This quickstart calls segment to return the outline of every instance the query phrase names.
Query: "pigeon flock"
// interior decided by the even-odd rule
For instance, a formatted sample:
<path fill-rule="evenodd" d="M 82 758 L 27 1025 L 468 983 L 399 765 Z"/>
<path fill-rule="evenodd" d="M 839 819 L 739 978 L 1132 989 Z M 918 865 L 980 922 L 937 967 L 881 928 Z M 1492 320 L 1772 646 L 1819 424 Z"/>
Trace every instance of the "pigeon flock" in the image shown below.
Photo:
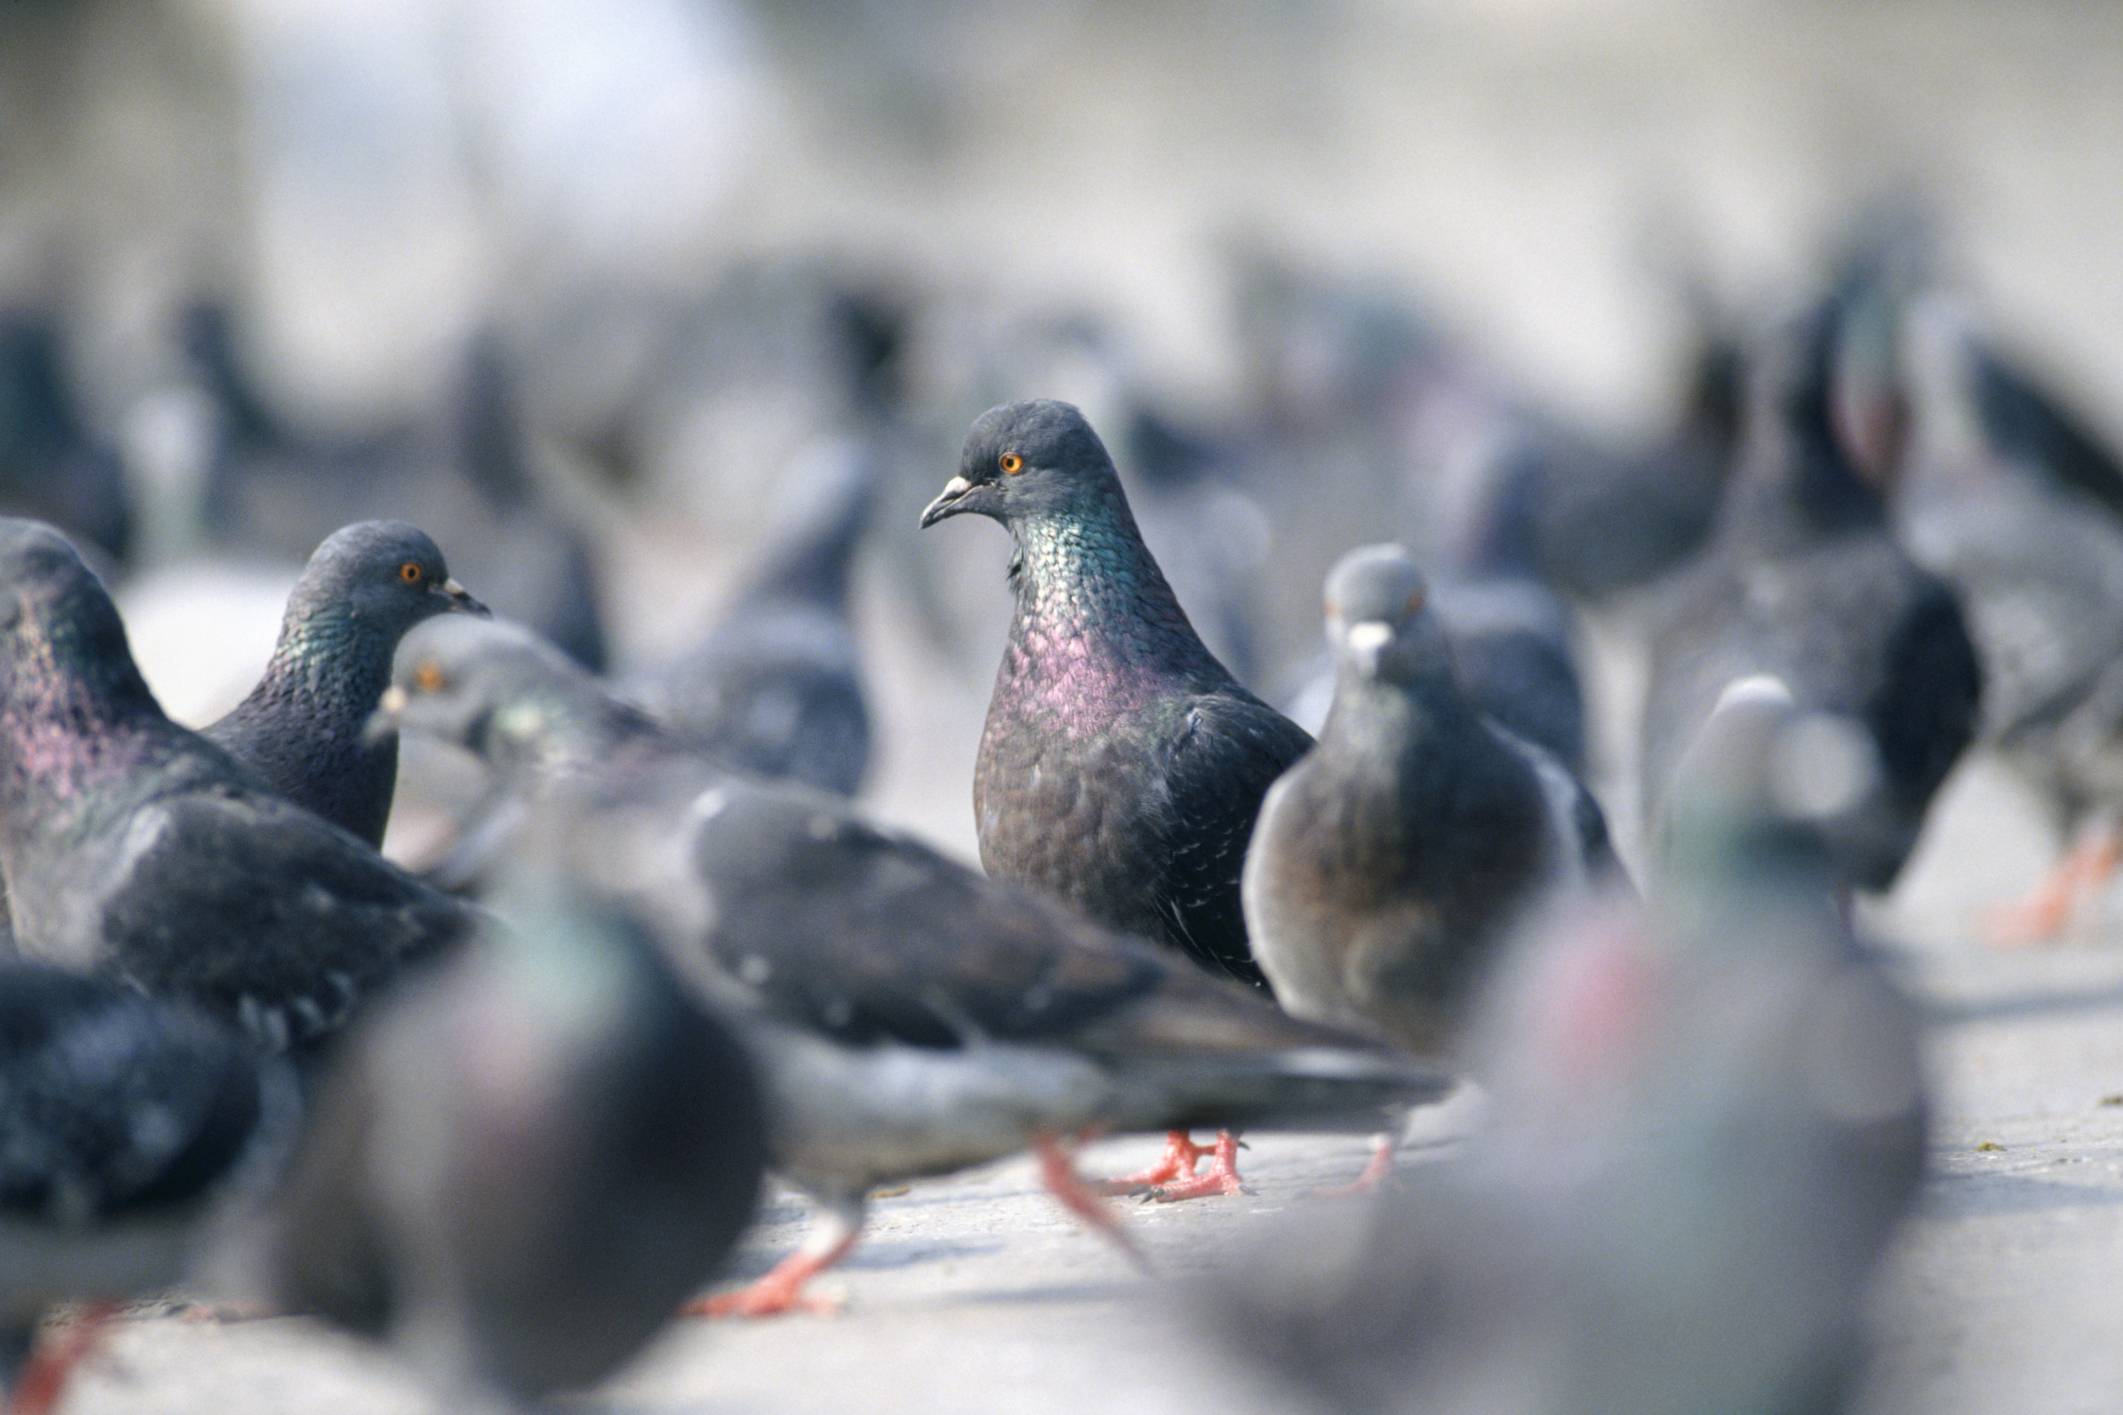
<path fill-rule="evenodd" d="M 15 1415 L 63 1409 L 68 1379 L 130 1305 L 182 1293 L 204 1323 L 248 1313 L 319 1321 L 378 1344 L 452 1408 L 522 1408 L 598 1386 L 673 1322 L 835 1311 L 810 1283 L 856 1245 L 877 1192 L 1026 1155 L 1055 1201 L 1163 1289 L 1200 1340 L 1294 1410 L 1625 1414 L 1846 1409 L 1866 1369 L 1865 1298 L 1926 1171 L 1920 1013 L 1893 985 L 1857 901 L 1895 886 L 1955 765 L 1990 751 L 2054 808 L 2060 864 L 2036 895 L 1985 921 L 1994 942 L 2029 944 L 2069 931 L 2123 859 L 2123 466 L 1949 282 L 1901 244 L 1858 241 L 1778 311 L 1705 331 L 1671 430 L 1630 448 L 1577 434 L 1383 294 L 1253 253 L 1233 282 L 1258 398 L 1247 420 L 1195 428 L 1131 376 L 1094 322 L 1052 319 L 963 381 L 1019 397 L 972 418 L 955 461 L 935 456 L 921 380 L 888 374 L 914 337 L 910 309 L 846 290 L 819 370 L 845 410 L 785 470 L 746 483 L 773 512 L 717 615 L 671 655 L 626 655 L 611 592 L 630 572 L 595 512 L 529 470 L 535 407 L 506 338 L 480 330 L 433 419 L 356 436 L 296 428 L 245 370 L 228 307 L 185 309 L 171 344 L 207 417 L 181 530 L 141 499 L 35 311 L 0 318 L 0 1102 L 0 1388 Z M 262 677 L 226 715 L 188 727 L 151 690 L 113 591 L 171 544 L 307 553 Z M 1116 1200 L 1237 1202 L 1245 1132 L 1375 1136 L 1373 1162 L 1184 1279 L 1155 1271 Z M 975 751 L 891 740 L 873 699 L 870 596 L 913 609 L 942 657 L 996 673 Z M 969 795 L 980 869 L 885 821 L 861 800 L 879 750 L 935 752 Z M 809 1206 L 803 1243 L 745 1284 L 728 1269 L 771 1183 Z M 1081 1147 L 1106 1136 L 1161 1136 L 1164 1152 L 1139 1174 L 1084 1174 Z M 1067 356 L 1099 364 L 1105 400 L 1080 407 L 1020 381 Z M 1643 696 L 1616 715 L 1587 659 L 1593 647 L 1635 655 Z M 1452 1109 L 1464 1130 L 1407 1155 L 1417 1117 Z M 1619 758 L 1595 729 L 1596 706 L 1632 725 Z"/>

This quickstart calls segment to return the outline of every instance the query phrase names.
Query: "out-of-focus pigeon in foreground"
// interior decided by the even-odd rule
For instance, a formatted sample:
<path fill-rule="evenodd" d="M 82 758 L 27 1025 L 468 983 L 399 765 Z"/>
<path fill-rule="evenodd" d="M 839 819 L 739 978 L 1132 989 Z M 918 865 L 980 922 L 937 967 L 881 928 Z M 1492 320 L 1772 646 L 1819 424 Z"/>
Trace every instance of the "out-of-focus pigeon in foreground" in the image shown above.
<path fill-rule="evenodd" d="M 41 1415 L 55 1407 L 69 1369 L 85 1354 L 95 1327 L 116 1303 L 168 1289 L 185 1277 L 231 1217 L 264 1194 L 296 1138 L 301 1111 L 294 1077 L 284 1064 L 259 1057 L 241 1038 L 198 1015 L 110 983 L 30 963 L 0 962 L 0 1385 L 16 1415 Z M 32 1353 L 39 1321 L 52 1307 L 88 1303 L 89 1312 Z"/>
<path fill-rule="evenodd" d="M 1085 1130 L 1132 1131 L 1198 1123 L 1375 1126 L 1383 1107 L 1442 1094 L 1444 1075 L 1336 1030 L 1290 1019 L 1238 985 L 1208 977 L 1158 949 L 1108 932 L 1034 892 L 986 879 L 910 839 L 869 826 L 835 797 L 735 778 L 573 669 L 556 652 L 508 626 L 454 618 L 425 625 L 405 643 L 389 709 L 405 729 L 468 745 L 538 799 L 532 811 L 566 842 L 577 879 L 644 912 L 690 977 L 748 1019 L 771 1099 L 775 1169 L 817 1201 L 824 1215 L 805 1248 L 750 1289 L 715 1301 L 708 1310 L 762 1315 L 804 1305 L 802 1285 L 852 1246 L 873 1185 L 959 1169 L 1034 1147 L 1041 1152 L 1043 1177 L 1075 1213 L 1118 1233 L 1069 1168 L 1065 1145 Z"/>

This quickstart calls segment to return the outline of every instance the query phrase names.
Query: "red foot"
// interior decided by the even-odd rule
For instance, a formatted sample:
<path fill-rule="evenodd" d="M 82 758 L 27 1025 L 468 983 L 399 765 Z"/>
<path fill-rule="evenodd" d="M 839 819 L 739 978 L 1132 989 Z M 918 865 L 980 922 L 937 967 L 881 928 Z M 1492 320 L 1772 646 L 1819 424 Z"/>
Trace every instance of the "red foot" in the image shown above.
<path fill-rule="evenodd" d="M 1347 1184 L 1320 1188 L 1310 1191 L 1309 1197 L 1327 1199 L 1362 1197 L 1375 1192 L 1391 1173 L 1395 1164 L 1395 1149 L 1393 1137 L 1386 1137 L 1376 1144 L 1372 1155 L 1365 1167 L 1354 1180 Z"/>
<path fill-rule="evenodd" d="M 1996 948 L 2034 947 L 2056 941 L 2068 928 L 2081 906 L 2105 887 L 2123 861 L 2123 839 L 2105 831 L 2078 844 L 2021 901 L 1993 912 L 1985 922 L 1985 941 Z"/>
<path fill-rule="evenodd" d="M 1064 1207 L 1087 1223 L 1094 1231 L 1115 1244 L 1138 1269 L 1147 1272 L 1150 1266 L 1145 1256 L 1114 1213 L 1101 1203 L 1098 1196 L 1075 1171 L 1071 1154 L 1053 1137 L 1042 1137 L 1035 1141 L 1034 1152 L 1038 1159 L 1043 1183 Z"/>
<path fill-rule="evenodd" d="M 1237 1154 L 1240 1143 L 1230 1131 L 1220 1131 L 1212 1151 L 1212 1165 L 1207 1173 L 1155 1188 L 1150 1193 L 1149 1197 L 1158 1202 L 1176 1202 L 1194 1199 L 1246 1193 L 1237 1171 Z"/>
<path fill-rule="evenodd" d="M 736 1291 L 699 1298 L 681 1308 L 681 1315 L 708 1318 L 762 1318 L 800 1312 L 823 1316 L 838 1315 L 842 1305 L 837 1299 L 806 1294 L 802 1289 L 813 1278 L 837 1262 L 854 1246 L 855 1235 L 851 1233 L 820 1255 L 799 1250 L 784 1259 L 764 1276 Z"/>
<path fill-rule="evenodd" d="M 1191 1179 L 1200 1160 L 1211 1154 L 1211 1149 L 1195 1145 L 1186 1131 L 1170 1131 L 1166 1138 L 1167 1148 L 1160 1160 L 1148 1168 L 1133 1174 L 1099 1182 L 1091 1187 L 1110 1196 L 1132 1194 L 1181 1179 Z"/>
<path fill-rule="evenodd" d="M 58 1331 L 41 1340 L 24 1368 L 6 1407 L 8 1415 L 51 1415 L 71 1375 L 99 1344 L 102 1333 L 119 1308 L 114 1302 L 90 1305 Z"/>

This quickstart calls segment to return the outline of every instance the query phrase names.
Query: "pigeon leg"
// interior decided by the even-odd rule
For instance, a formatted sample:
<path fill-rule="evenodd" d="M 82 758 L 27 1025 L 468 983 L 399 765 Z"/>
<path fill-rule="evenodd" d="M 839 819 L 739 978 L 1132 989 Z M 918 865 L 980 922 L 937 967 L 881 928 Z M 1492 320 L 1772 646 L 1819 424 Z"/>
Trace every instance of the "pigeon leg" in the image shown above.
<path fill-rule="evenodd" d="M 1391 1131 L 1374 1136 L 1372 1155 L 1364 1168 L 1352 1182 L 1342 1185 L 1324 1187 L 1310 1191 L 1309 1198 L 1339 1198 L 1360 1197 L 1375 1192 L 1393 1171 L 1396 1157 L 1396 1137 Z"/>
<path fill-rule="evenodd" d="M 1200 1160 L 1213 1152 L 1208 1148 L 1195 1145 L 1185 1130 L 1169 1131 L 1166 1137 L 1167 1148 L 1163 1156 L 1151 1167 L 1133 1174 L 1103 1181 L 1096 1187 L 1106 1194 L 1132 1194 L 1153 1187 L 1192 1177 Z"/>
<path fill-rule="evenodd" d="M 681 1309 L 682 1315 L 711 1318 L 779 1316 L 800 1310 L 815 1315 L 837 1315 L 842 1305 L 837 1299 L 808 1295 L 803 1290 L 808 1282 L 843 1259 L 857 1242 L 863 1219 L 862 1200 L 829 1202 L 814 1219 L 802 1245 L 762 1277 L 735 1291 L 699 1298 Z"/>
<path fill-rule="evenodd" d="M 98 1303 L 85 1308 L 55 1334 L 48 1334 L 36 1347 L 5 1407 L 8 1415 L 49 1415 L 56 1407 L 71 1374 L 95 1349 L 106 1326 L 119 1309 L 116 1303 Z"/>
<path fill-rule="evenodd" d="M 1034 1152 L 1038 1160 L 1043 1184 L 1064 1207 L 1118 1247 L 1137 1269 L 1146 1273 L 1151 1270 L 1146 1256 L 1125 1229 L 1118 1216 L 1100 1202 L 1100 1198 L 1075 1170 L 1072 1153 L 1052 1136 L 1041 1136 L 1035 1141 Z"/>
<path fill-rule="evenodd" d="M 1245 1192 L 1237 1171 L 1238 1140 L 1231 1131 L 1220 1131 L 1214 1144 L 1211 1168 L 1207 1173 L 1155 1188 L 1148 1196 L 1158 1202 L 1173 1202 L 1225 1195 L 1236 1195 Z"/>
<path fill-rule="evenodd" d="M 2106 828 L 2075 845 L 2023 900 L 1998 912 L 1988 923 L 1986 937 L 1993 947 L 2029 947 L 2054 941 L 2066 930 L 2080 906 L 2107 885 L 2123 860 L 2123 837 Z"/>

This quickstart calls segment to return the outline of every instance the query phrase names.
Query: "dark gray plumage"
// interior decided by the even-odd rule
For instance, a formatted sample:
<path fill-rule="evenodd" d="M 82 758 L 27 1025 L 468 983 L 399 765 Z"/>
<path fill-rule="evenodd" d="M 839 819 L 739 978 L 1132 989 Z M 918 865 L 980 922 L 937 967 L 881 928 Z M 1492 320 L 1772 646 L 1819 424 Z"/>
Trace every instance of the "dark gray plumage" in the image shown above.
<path fill-rule="evenodd" d="M 1700 560 L 1667 583 L 1650 615 L 1651 662 L 1642 738 L 1643 818 L 1656 830 L 1677 759 L 1728 683 L 1768 673 L 1785 683 L 1803 708 L 1847 715 L 1864 724 L 1878 759 L 1877 777 L 1825 827 L 1845 884 L 1874 892 L 1890 887 L 1913 848 L 1931 798 L 1975 733 L 1980 673 L 1959 604 L 1945 582 L 1917 566 L 1894 539 L 1879 493 L 1855 469 L 1832 427 L 1831 394 L 1841 312 L 1833 298 L 1781 334 L 1753 370 L 1747 434 L 1717 530 Z"/>
<path fill-rule="evenodd" d="M 878 475 L 869 450 L 849 440 L 821 446 L 794 471 L 786 497 L 794 508 L 761 562 L 706 637 L 640 685 L 643 706 L 731 768 L 771 779 L 786 779 L 842 795 L 854 795 L 861 787 L 870 758 L 871 728 L 849 598 L 855 555 L 869 521 Z"/>
<path fill-rule="evenodd" d="M 1046 891 L 1106 925 L 1167 943 L 1212 970 L 1258 985 L 1263 981 L 1248 948 L 1238 885 L 1244 854 L 1265 790 L 1311 743 L 1306 733 L 1239 685 L 1201 643 L 1141 538 L 1107 450 L 1075 407 L 1038 400 L 991 409 L 972 424 L 956 476 L 922 514 L 923 527 L 969 511 L 1003 522 L 1017 546 L 1010 573 L 1016 607 L 974 768 L 974 804 L 982 861 L 991 875 Z"/>
<path fill-rule="evenodd" d="M 15 1381 L 45 1311 L 61 1304 L 121 1301 L 167 1289 L 186 1276 L 222 1221 L 262 1194 L 295 1138 L 301 1112 L 292 1075 L 207 1019 L 114 984 L 28 963 L 0 962 L 0 1387 L 20 1398 Z M 55 1367 L 26 1381 L 53 1387 L 66 1374 Z"/>
<path fill-rule="evenodd" d="M 1621 880 L 1599 806 L 1554 756 L 1487 719 L 1460 686 L 1455 653 L 1420 572 L 1401 547 L 1374 545 L 1345 555 L 1326 581 L 1327 626 L 1339 665 L 1335 700 L 1318 742 L 1268 793 L 1246 862 L 1244 898 L 1253 950 L 1284 1007 L 1297 1015 L 1381 1032 L 1414 1051 L 1435 1055 L 1449 1046 L 1476 984 L 1503 944 L 1544 903 Z"/>
<path fill-rule="evenodd" d="M 451 617 L 408 636 L 390 705 L 402 729 L 467 745 L 534 798 L 533 812 L 565 839 L 578 877 L 645 910 L 693 978 L 751 1018 L 776 1116 L 775 1166 L 828 1211 L 823 1237 L 735 1306 L 744 1311 L 786 1310 L 805 1279 L 851 1244 L 871 1185 L 949 1171 L 1097 1126 L 1121 1132 L 1185 1124 L 1374 1122 L 1382 1104 L 1439 1094 L 1445 1078 L 1334 1030 L 1292 1020 L 1241 989 L 1083 919 L 1040 895 L 981 877 L 914 841 L 870 826 L 834 797 L 736 778 L 572 669 L 551 649 L 507 626 Z"/>
<path fill-rule="evenodd" d="M 487 613 L 451 576 L 441 552 L 424 532 L 402 522 L 368 521 L 344 527 L 320 544 L 290 596 L 277 644 L 262 679 L 238 707 L 202 731 L 291 801 L 376 847 L 381 845 L 396 786 L 398 747 L 395 734 L 364 735 L 374 705 L 387 685 L 397 644 L 408 628 L 436 614 L 452 611 Z"/>
<path fill-rule="evenodd" d="M 1841 730 L 1796 712 L 1780 689 L 1752 684 L 1729 699 L 1695 743 L 1672 812 L 1683 823 L 1649 910 L 1573 911 L 1520 947 L 1481 1005 L 1475 1041 L 1493 1098 L 1492 1124 L 1457 1157 L 1424 1168 L 1376 1206 L 1295 1223 L 1256 1261 L 1197 1286 L 1207 1327 L 1222 1349 L 1297 1409 L 1461 1415 L 1505 1409 L 1537 1415 L 1686 1415 L 1713 1410 L 1815 1415 L 1847 1408 L 1862 1359 L 1864 1299 L 1922 1177 L 1926 1125 L 1916 1016 L 1851 940 L 1834 905 L 1832 856 L 1806 813 L 1809 733 Z"/>
<path fill-rule="evenodd" d="M 99 971 L 234 1020 L 272 1047 L 308 1045 L 333 1032 L 360 1002 L 412 965 L 458 941 L 476 921 L 477 911 L 421 886 L 358 840 L 283 799 L 216 744 L 169 721 L 139 675 L 110 596 L 61 535 L 35 522 L 0 521 L 0 854 L 18 946 L 25 955 L 82 971 Z"/>
<path fill-rule="evenodd" d="M 313 1314 L 358 1334 L 383 1341 L 446 1395 L 499 1395 L 524 1404 L 599 1381 L 635 1354 L 722 1265 L 753 1215 L 764 1172 L 767 1118 L 754 1070 L 740 1041 L 692 1000 L 650 941 L 623 917 L 591 909 L 546 890 L 511 893 L 503 907 L 518 926 L 476 941 L 427 985 L 380 1008 L 348 1038 L 283 1188 L 234 1267 L 276 1308 Z"/>

